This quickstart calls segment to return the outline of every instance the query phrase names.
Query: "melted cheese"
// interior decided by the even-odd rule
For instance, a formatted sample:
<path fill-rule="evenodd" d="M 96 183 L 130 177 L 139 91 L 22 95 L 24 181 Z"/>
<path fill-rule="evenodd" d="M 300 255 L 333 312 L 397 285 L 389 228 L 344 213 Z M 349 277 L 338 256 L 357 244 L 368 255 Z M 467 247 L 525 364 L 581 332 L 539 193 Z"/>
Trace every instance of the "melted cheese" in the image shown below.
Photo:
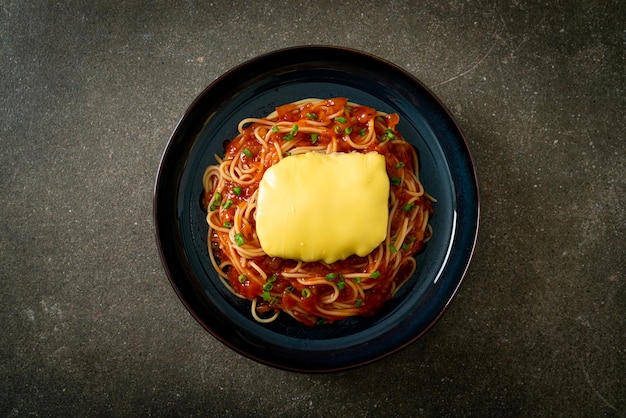
<path fill-rule="evenodd" d="M 309 153 L 296 155 L 285 158 L 265 172 L 260 184 L 256 212 L 256 232 L 264 252 L 270 256 L 307 261 L 322 261 L 329 263 L 344 259 L 353 254 L 365 256 L 377 247 L 387 236 L 389 181 L 386 171 L 384 156 L 373 152 L 368 154 L 356 153 L 335 153 L 331 154 Z"/>

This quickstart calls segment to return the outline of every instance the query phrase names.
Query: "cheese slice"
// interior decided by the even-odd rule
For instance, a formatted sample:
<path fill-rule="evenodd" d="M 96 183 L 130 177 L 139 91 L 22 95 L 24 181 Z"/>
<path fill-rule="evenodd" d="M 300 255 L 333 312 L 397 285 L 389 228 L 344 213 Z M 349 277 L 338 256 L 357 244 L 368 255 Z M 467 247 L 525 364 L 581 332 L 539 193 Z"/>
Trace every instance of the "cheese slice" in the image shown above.
<path fill-rule="evenodd" d="M 262 248 L 268 256 L 307 261 L 323 261 L 329 264 L 352 255 L 366 256 L 384 240 L 387 232 L 389 184 L 384 155 L 373 153 L 308 153 L 289 156 L 268 169 L 260 182 L 256 212 L 256 231 Z"/>

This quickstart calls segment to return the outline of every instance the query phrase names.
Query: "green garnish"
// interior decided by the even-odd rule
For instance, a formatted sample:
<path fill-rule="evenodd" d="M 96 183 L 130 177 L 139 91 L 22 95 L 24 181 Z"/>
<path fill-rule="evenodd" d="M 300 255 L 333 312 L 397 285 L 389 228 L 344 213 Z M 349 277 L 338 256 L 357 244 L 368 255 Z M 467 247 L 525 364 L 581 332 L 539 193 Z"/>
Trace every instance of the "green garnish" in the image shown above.
<path fill-rule="evenodd" d="M 334 119 L 339 123 L 343 124 L 347 122 L 347 119 L 343 117 L 340 116 Z"/>
<path fill-rule="evenodd" d="M 273 296 L 270 298 L 269 305 L 271 306 L 273 306 L 277 305 L 281 303 L 281 298 L 277 296 Z"/>
<path fill-rule="evenodd" d="M 311 295 L 311 290 L 307 288 L 303 288 L 301 292 L 302 298 L 309 298 Z"/>
<path fill-rule="evenodd" d="M 340 126 L 336 125 L 334 128 L 334 132 L 337 134 L 341 134 L 342 132 L 342 128 Z"/>
<path fill-rule="evenodd" d="M 344 289 L 345 285 L 345 281 L 343 275 L 342 277 L 341 275 L 340 280 L 337 284 L 337 288 L 340 290 Z"/>
<path fill-rule="evenodd" d="M 378 270 L 370 274 L 370 278 L 375 279 L 376 279 L 381 276 L 380 270 L 379 272 Z"/>
<path fill-rule="evenodd" d="M 346 135 L 348 135 L 352 132 L 352 128 L 350 127 L 346 127 L 346 129 L 344 131 Z"/>
<path fill-rule="evenodd" d="M 316 324 L 319 325 L 323 325 L 327 323 L 329 321 L 325 318 L 320 318 L 318 319 Z"/>
<path fill-rule="evenodd" d="M 240 274 L 238 277 L 238 281 L 243 284 L 244 283 L 247 281 L 247 278 L 245 274 Z"/>
<path fill-rule="evenodd" d="M 279 127 L 276 125 L 272 127 L 272 132 L 274 133 L 278 133 L 279 131 Z"/>
<path fill-rule="evenodd" d="M 396 137 L 392 129 L 386 129 L 384 133 L 379 137 L 379 141 L 382 142 L 384 142 L 389 139 L 390 140 L 392 140 L 396 138 Z"/>
<path fill-rule="evenodd" d="M 390 249 L 393 254 L 397 253 L 397 250 L 394 244 L 390 244 Z"/>
<path fill-rule="evenodd" d="M 354 279 L 353 277 L 353 281 L 356 285 L 357 284 L 361 282 L 361 278 L 359 277 L 355 277 Z"/>
<path fill-rule="evenodd" d="M 234 234 L 234 240 L 237 245 L 240 246 L 244 245 L 245 241 L 245 240 L 242 233 L 241 232 L 239 233 Z"/>
<path fill-rule="evenodd" d="M 267 279 L 267 283 L 272 283 L 276 281 L 278 277 L 277 275 L 274 275 L 272 276 Z"/>
<path fill-rule="evenodd" d="M 292 127 L 291 132 L 290 130 L 290 135 L 295 136 L 297 133 L 299 128 L 297 124 L 294 124 Z"/>
<path fill-rule="evenodd" d="M 306 117 L 311 120 L 317 120 L 318 118 L 318 116 L 314 113 L 306 113 Z"/>
<path fill-rule="evenodd" d="M 289 141 L 293 140 L 294 136 L 294 135 L 290 133 L 290 134 L 285 135 L 282 139 L 285 141 Z"/>
<path fill-rule="evenodd" d="M 404 250 L 408 250 L 409 247 L 407 243 L 403 243 L 401 246 L 401 249 Z"/>
<path fill-rule="evenodd" d="M 400 169 L 404 167 L 405 163 L 404 162 L 400 162 L 395 165 L 396 169 Z"/>
<path fill-rule="evenodd" d="M 362 306 L 362 300 L 359 298 L 357 298 L 355 302 L 355 306 L 358 308 Z"/>
<path fill-rule="evenodd" d="M 363 128 L 360 131 L 360 135 L 363 136 L 365 136 L 367 132 L 367 129 Z"/>
<path fill-rule="evenodd" d="M 246 157 L 251 158 L 253 157 L 253 153 L 249 150 L 250 149 L 244 148 L 242 152 L 243 152 L 243 153 Z"/>
<path fill-rule="evenodd" d="M 224 209 L 228 209 L 233 205 L 233 201 L 229 199 L 225 203 L 224 201 L 223 207 Z"/>
<path fill-rule="evenodd" d="M 233 193 L 238 196 L 240 196 L 242 193 L 242 188 L 239 186 L 237 186 L 233 188 Z"/>
<path fill-rule="evenodd" d="M 290 285 L 286 287 L 284 291 L 286 293 L 291 293 L 296 289 L 291 285 Z"/>
<path fill-rule="evenodd" d="M 391 176 L 390 182 L 392 186 L 397 186 L 401 184 L 402 183 L 402 179 L 399 177 L 393 176 L 392 178 Z"/>
<path fill-rule="evenodd" d="M 269 291 L 264 291 L 263 290 L 262 295 L 264 301 L 269 301 L 271 297 L 271 296 Z"/>
<path fill-rule="evenodd" d="M 211 212 L 221 205 L 221 196 L 220 192 L 216 192 L 214 195 L 213 203 L 212 203 L 209 208 Z"/>
<path fill-rule="evenodd" d="M 273 286 L 273 284 L 269 282 L 267 283 L 265 283 L 263 287 L 263 290 L 268 291 L 272 290 Z"/>
<path fill-rule="evenodd" d="M 331 281 L 335 280 L 336 276 L 336 274 L 334 273 L 329 273 L 325 276 L 326 280 Z"/>
<path fill-rule="evenodd" d="M 229 222 L 227 221 L 223 223 L 223 226 L 226 228 L 232 228 L 233 225 L 232 222 Z"/>
<path fill-rule="evenodd" d="M 404 212 L 408 212 L 412 210 L 413 209 L 415 205 L 411 203 L 406 203 L 402 208 L 402 209 Z"/>
<path fill-rule="evenodd" d="M 310 136 L 311 140 L 311 144 L 312 142 L 313 144 L 317 142 L 319 135 L 317 133 L 312 133 Z"/>

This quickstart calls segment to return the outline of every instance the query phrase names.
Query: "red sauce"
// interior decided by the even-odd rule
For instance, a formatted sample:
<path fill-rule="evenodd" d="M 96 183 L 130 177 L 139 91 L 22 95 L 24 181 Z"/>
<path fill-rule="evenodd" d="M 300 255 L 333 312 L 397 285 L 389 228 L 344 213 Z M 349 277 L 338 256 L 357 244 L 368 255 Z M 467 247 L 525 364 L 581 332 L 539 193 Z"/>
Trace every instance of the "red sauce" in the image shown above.
<path fill-rule="evenodd" d="M 364 106 L 358 106 L 350 110 L 351 116 L 355 119 L 357 123 L 365 125 L 376 116 L 376 110 L 370 107 Z"/>

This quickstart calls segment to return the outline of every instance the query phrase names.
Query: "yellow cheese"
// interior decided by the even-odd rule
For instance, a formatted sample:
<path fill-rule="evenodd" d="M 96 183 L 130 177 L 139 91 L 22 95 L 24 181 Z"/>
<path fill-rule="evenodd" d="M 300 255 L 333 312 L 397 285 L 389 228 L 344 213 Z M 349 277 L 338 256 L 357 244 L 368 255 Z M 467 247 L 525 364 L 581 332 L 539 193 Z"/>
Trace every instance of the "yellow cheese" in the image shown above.
<path fill-rule="evenodd" d="M 324 261 L 329 264 L 355 254 L 364 257 L 377 247 L 386 237 L 388 213 L 389 179 L 386 173 L 385 157 L 373 152 L 368 154 L 356 153 L 335 153 L 331 154 L 311 153 L 289 156 L 267 170 L 260 183 L 256 212 L 256 232 L 264 252 L 270 256 L 307 261 Z"/>

